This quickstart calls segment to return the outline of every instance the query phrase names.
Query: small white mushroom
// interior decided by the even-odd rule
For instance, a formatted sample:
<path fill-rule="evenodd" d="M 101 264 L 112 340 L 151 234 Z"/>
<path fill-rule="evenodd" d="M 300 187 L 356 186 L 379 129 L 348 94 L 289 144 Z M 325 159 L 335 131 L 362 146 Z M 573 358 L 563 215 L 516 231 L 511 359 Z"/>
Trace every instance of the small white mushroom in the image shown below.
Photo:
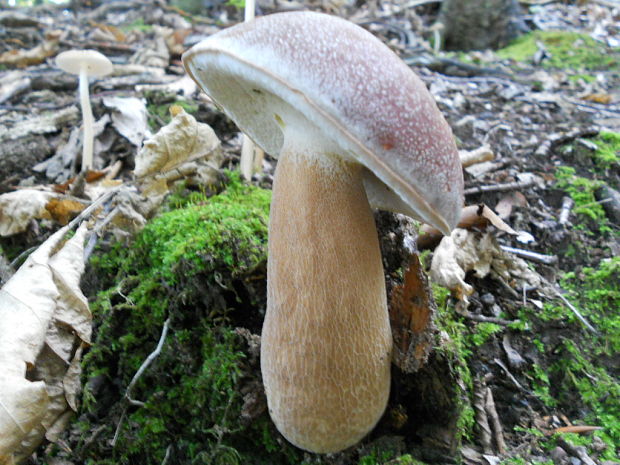
<path fill-rule="evenodd" d="M 457 225 L 463 201 L 463 176 L 452 132 L 422 81 L 386 46 L 364 29 L 342 19 L 310 12 L 272 14 L 216 33 L 182 55 L 185 68 L 207 94 L 265 151 L 279 158 L 274 180 L 269 231 L 267 309 L 261 340 L 261 366 L 270 415 L 280 432 L 297 447 L 320 453 L 336 452 L 356 443 L 374 427 L 385 410 L 390 388 L 391 339 L 383 267 L 371 206 L 398 211 L 425 221 L 447 234 Z"/>
<path fill-rule="evenodd" d="M 89 76 L 98 77 L 104 76 L 112 72 L 113 66 L 110 60 L 105 56 L 99 52 L 94 50 L 71 50 L 60 53 L 56 58 L 56 65 L 62 70 L 79 76 L 79 97 L 82 110 L 84 131 L 83 141 L 82 164 L 81 163 L 82 172 L 92 168 L 93 162 L 93 129 L 94 121 L 89 97 L 88 80 Z"/>

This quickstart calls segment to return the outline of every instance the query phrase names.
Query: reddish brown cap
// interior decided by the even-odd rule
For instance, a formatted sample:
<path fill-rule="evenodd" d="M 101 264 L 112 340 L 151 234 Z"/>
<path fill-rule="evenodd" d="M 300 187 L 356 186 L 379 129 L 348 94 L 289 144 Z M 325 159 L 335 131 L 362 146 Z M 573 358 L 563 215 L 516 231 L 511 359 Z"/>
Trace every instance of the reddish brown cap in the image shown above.
<path fill-rule="evenodd" d="M 463 182 L 462 171 L 452 132 L 422 81 L 387 47 L 367 31 L 343 19 L 312 12 L 290 12 L 270 15 L 223 30 L 196 45 L 183 55 L 183 63 L 189 74 L 202 88 L 238 125 L 268 153 L 277 156 L 283 143 L 282 128 L 289 124 L 286 116 L 294 114 L 290 124 L 302 122 L 312 125 L 339 147 L 342 156 L 366 166 L 365 184 L 370 201 L 375 206 L 408 214 L 434 226 L 446 234 L 457 225 L 463 202 Z"/>

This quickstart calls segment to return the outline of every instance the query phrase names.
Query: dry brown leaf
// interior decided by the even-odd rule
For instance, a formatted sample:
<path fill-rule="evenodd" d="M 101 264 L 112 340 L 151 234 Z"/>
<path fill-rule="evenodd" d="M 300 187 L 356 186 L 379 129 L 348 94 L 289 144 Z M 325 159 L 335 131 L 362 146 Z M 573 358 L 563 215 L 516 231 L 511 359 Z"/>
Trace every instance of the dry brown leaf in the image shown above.
<path fill-rule="evenodd" d="M 100 29 L 114 38 L 117 42 L 124 42 L 126 38 L 125 33 L 118 28 L 114 26 L 101 23 L 98 23 L 94 21 L 90 20 L 89 22 L 92 27 Z"/>
<path fill-rule="evenodd" d="M 499 216 L 503 220 L 507 220 L 510 216 L 514 207 L 516 206 L 521 207 L 525 207 L 528 203 L 525 197 L 521 192 L 515 191 L 503 196 L 495 206 L 495 210 Z"/>
<path fill-rule="evenodd" d="M 0 290 L 0 371 L 3 375 L 0 379 L 0 463 L 9 463 L 27 456 L 46 437 L 52 441 L 65 426 L 76 406 L 76 400 L 79 389 L 79 363 L 82 345 L 90 340 L 90 313 L 86 299 L 79 289 L 79 281 L 84 269 L 83 246 L 86 229 L 83 225 L 70 240 L 63 242 L 68 231 L 66 227 L 59 230 L 30 255 L 24 264 Z"/>
<path fill-rule="evenodd" d="M 51 218 L 50 213 L 46 210 L 46 206 L 50 200 L 60 196 L 55 193 L 32 189 L 23 189 L 16 191 L 7 193 L 0 195 L 0 236 L 7 236 L 19 233 L 26 230 L 31 219 Z"/>
<path fill-rule="evenodd" d="M 65 225 L 85 208 L 86 204 L 71 199 L 53 198 L 44 206 L 54 220 L 64 226 Z"/>
<path fill-rule="evenodd" d="M 606 105 L 611 103 L 613 99 L 613 98 L 610 94 L 604 93 L 591 93 L 580 98 L 583 100 Z"/>
<path fill-rule="evenodd" d="M 590 433 L 594 431 L 598 431 L 604 429 L 598 426 L 576 425 L 572 425 L 570 426 L 560 427 L 556 428 L 551 432 L 556 433 L 566 433 L 585 434 Z"/>
<path fill-rule="evenodd" d="M 500 230 L 513 235 L 519 234 L 506 223 L 485 204 L 471 205 L 464 207 L 461 213 L 461 217 L 457 226 L 458 228 L 465 229 L 484 227 L 490 224 Z M 437 245 L 443 236 L 441 232 L 431 226 L 425 224 L 421 228 L 417 243 L 420 250 L 424 249 L 431 248 Z"/>
<path fill-rule="evenodd" d="M 220 143 L 212 128 L 206 124 L 197 122 L 194 117 L 181 110 L 175 109 L 178 113 L 174 116 L 169 124 L 161 128 L 159 132 L 145 142 L 142 148 L 136 157 L 135 175 L 139 178 L 170 172 L 184 163 L 200 159 L 221 159 L 221 155 L 218 155 Z"/>
<path fill-rule="evenodd" d="M 5 52 L 0 55 L 0 64 L 22 68 L 42 63 L 47 58 L 56 55 L 59 48 L 60 31 L 53 31 L 48 33 L 44 42 L 31 49 L 10 50 Z"/>

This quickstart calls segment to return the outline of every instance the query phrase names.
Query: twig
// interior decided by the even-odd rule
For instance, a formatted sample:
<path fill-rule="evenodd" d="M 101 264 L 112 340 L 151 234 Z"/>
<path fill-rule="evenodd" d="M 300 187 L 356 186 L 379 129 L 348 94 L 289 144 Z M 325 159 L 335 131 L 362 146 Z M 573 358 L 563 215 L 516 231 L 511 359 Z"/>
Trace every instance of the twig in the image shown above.
<path fill-rule="evenodd" d="M 573 206 L 574 206 L 574 202 L 571 197 L 565 196 L 562 200 L 562 204 L 558 222 L 561 225 L 565 225 L 568 221 L 569 216 Z"/>
<path fill-rule="evenodd" d="M 599 134 L 599 129 L 592 127 L 588 127 L 586 128 L 578 128 L 566 133 L 559 133 L 553 134 L 539 146 L 534 155 L 546 156 L 557 146 L 581 137 L 591 137 Z"/>
<path fill-rule="evenodd" d="M 506 375 L 520 391 L 526 391 L 523 387 L 514 376 L 508 369 L 504 363 L 500 360 L 500 359 L 496 358 L 492 361 L 497 365 L 504 371 Z"/>
<path fill-rule="evenodd" d="M 532 251 L 505 246 L 501 245 L 501 249 L 505 251 L 526 259 L 544 264 L 551 265 L 558 263 L 558 257 L 554 255 L 546 255 L 537 253 Z"/>
<path fill-rule="evenodd" d="M 504 454 L 506 451 L 506 444 L 503 435 L 502 426 L 495 405 L 491 389 L 487 385 L 486 391 L 485 410 L 487 414 L 491 421 L 491 424 L 493 429 L 495 442 L 497 446 L 497 450 L 499 454 Z"/>
<path fill-rule="evenodd" d="M 171 444 L 166 448 L 166 452 L 164 457 L 161 463 L 161 465 L 166 465 L 170 457 L 172 448 L 172 444 Z"/>
<path fill-rule="evenodd" d="M 495 157 L 494 153 L 488 145 L 483 145 L 477 149 L 470 151 L 464 151 L 466 150 L 459 151 L 459 156 L 461 164 L 464 168 L 469 166 L 487 161 L 492 161 Z"/>
<path fill-rule="evenodd" d="M 564 296 L 564 295 L 555 288 L 555 286 L 551 286 L 553 291 L 565 304 L 575 315 L 582 323 L 587 329 L 594 333 L 599 333 L 581 314 Z"/>
<path fill-rule="evenodd" d="M 154 351 L 147 357 L 133 377 L 126 390 L 124 397 L 129 405 L 144 406 L 144 403 L 131 398 L 130 394 L 135 384 L 148 367 L 160 354 L 166 337 L 168 332 L 170 319 L 169 317 L 164 323 L 159 341 Z M 127 405 L 125 405 L 121 414 L 111 445 L 114 447 L 120 435 L 120 431 L 127 412 Z"/>
<path fill-rule="evenodd" d="M 504 319 L 496 317 L 489 317 L 482 315 L 472 313 L 464 310 L 461 310 L 456 312 L 465 318 L 475 321 L 489 323 L 494 323 L 500 325 L 506 326 L 511 324 L 515 322 L 513 321 Z"/>
<path fill-rule="evenodd" d="M 547 279 L 542 278 L 543 282 L 550 288 L 557 297 L 561 299 L 564 303 L 575 315 L 588 330 L 598 335 L 598 332 L 581 314 L 576 307 L 571 304 L 561 292 L 557 289 L 555 285 L 546 280 Z"/>
<path fill-rule="evenodd" d="M 502 192 L 522 189 L 530 187 L 536 183 L 533 179 L 528 179 L 530 180 L 519 182 L 520 181 L 514 182 L 501 184 L 491 185 L 486 185 L 469 188 L 464 190 L 464 195 L 470 195 L 483 193 L 496 192 Z"/>
<path fill-rule="evenodd" d="M 148 367 L 160 354 L 168 332 L 170 320 L 169 317 L 165 322 L 163 326 L 161 335 L 158 343 L 156 348 L 146 359 L 142 364 L 134 376 L 129 384 L 125 393 L 125 397 L 129 402 L 130 404 L 143 406 L 144 403 L 132 399 L 130 395 L 131 391 L 138 380 Z"/>
<path fill-rule="evenodd" d="M 71 221 L 68 224 L 68 229 L 72 229 L 77 225 L 83 220 L 91 215 L 95 209 L 96 209 L 119 192 L 123 186 L 119 185 L 109 190 L 99 197 L 94 201 Z"/>
<path fill-rule="evenodd" d="M 566 441 L 561 435 L 557 435 L 557 441 L 558 445 L 571 455 L 579 459 L 586 465 L 596 465 L 596 463 L 593 459 L 589 457 L 584 446 L 575 446 Z"/>

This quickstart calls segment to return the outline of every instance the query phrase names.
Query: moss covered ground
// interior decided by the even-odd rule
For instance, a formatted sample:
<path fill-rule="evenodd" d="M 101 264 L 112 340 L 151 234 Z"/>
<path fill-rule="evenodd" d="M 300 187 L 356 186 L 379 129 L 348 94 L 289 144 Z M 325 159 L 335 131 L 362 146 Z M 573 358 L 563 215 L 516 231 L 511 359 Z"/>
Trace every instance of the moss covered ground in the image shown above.
<path fill-rule="evenodd" d="M 537 30 L 520 37 L 506 47 L 498 51 L 497 55 L 503 59 L 513 60 L 517 62 L 531 62 L 539 50 L 543 47 L 547 56 L 542 62 L 543 66 L 548 68 L 569 69 L 576 71 L 585 71 L 608 70 L 613 67 L 618 68 L 618 53 L 606 47 L 585 34 L 565 31 L 543 31 Z"/>
<path fill-rule="evenodd" d="M 94 259 L 92 272 L 109 277 L 110 286 L 99 293 L 93 306 L 97 336 L 84 361 L 85 395 L 78 426 L 86 438 L 93 430 L 93 424 L 105 424 L 96 444 L 78 444 L 78 450 L 86 463 L 160 464 L 168 454 L 173 463 L 227 464 L 244 463 L 287 463 L 298 455 L 291 447 L 276 445 L 274 430 L 265 415 L 250 419 L 243 415 L 244 401 L 243 388 L 256 374 L 244 339 L 235 328 L 237 322 L 231 316 L 240 320 L 246 308 L 261 309 L 264 290 L 254 284 L 264 281 L 270 191 L 243 185 L 234 177 L 223 192 L 208 199 L 198 192 L 186 197 L 175 195 L 168 201 L 168 209 L 152 220 L 129 247 L 118 246 Z M 125 390 L 143 362 L 154 349 L 167 318 L 170 322 L 170 331 L 156 360 L 137 381 L 131 395 L 145 404 L 133 407 L 122 400 Z M 279 459 L 273 456 L 274 449 L 278 450 Z"/>

